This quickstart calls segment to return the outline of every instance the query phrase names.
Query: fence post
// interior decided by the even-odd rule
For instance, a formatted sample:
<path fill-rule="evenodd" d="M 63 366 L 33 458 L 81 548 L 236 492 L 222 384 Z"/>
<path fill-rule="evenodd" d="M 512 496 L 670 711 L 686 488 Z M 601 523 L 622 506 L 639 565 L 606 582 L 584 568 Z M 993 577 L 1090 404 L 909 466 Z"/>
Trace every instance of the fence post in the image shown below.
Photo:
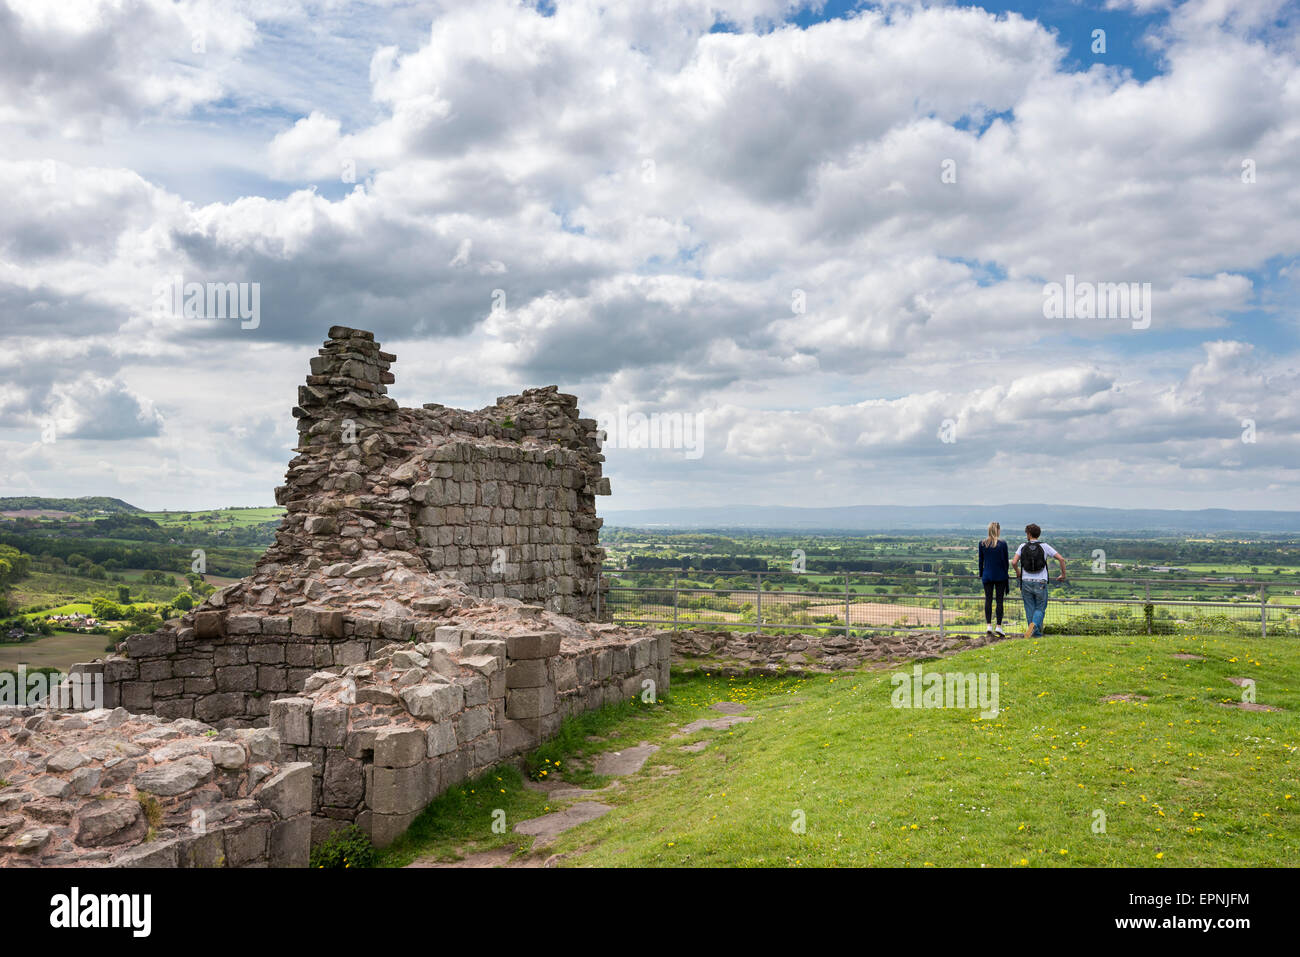
<path fill-rule="evenodd" d="M 1145 601 L 1144 606 L 1144 618 L 1146 621 L 1146 630 L 1148 635 L 1152 634 L 1153 628 L 1154 608 L 1151 604 L 1150 593 L 1150 583 L 1145 581 L 1144 586 Z M 1151 605 L 1152 609 L 1150 617 L 1146 613 L 1146 607 Z"/>
<path fill-rule="evenodd" d="M 939 631 L 941 636 L 945 634 L 944 604 L 943 577 L 941 570 L 936 572 L 936 576 L 938 591 Z"/>
<path fill-rule="evenodd" d="M 1261 638 L 1267 638 L 1266 617 L 1266 585 L 1261 583 L 1260 588 L 1260 603 L 1261 625 Z"/>
<path fill-rule="evenodd" d="M 761 571 L 756 574 L 756 633 L 761 633 L 762 623 L 762 602 Z"/>
<path fill-rule="evenodd" d="M 673 616 L 674 632 L 678 629 L 679 608 L 679 572 L 673 571 Z"/>
<path fill-rule="evenodd" d="M 851 595 L 850 584 L 850 574 L 846 570 L 845 577 L 845 633 L 846 639 L 850 634 L 850 599 Z"/>

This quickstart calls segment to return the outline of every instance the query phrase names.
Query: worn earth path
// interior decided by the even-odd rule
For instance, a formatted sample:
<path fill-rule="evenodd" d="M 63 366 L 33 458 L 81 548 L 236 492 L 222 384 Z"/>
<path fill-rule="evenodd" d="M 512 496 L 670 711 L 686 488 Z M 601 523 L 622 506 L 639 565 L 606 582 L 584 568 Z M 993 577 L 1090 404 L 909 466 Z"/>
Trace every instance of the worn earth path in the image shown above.
<path fill-rule="evenodd" d="M 546 853 L 548 846 L 558 835 L 615 810 L 614 805 L 601 801 L 623 790 L 622 778 L 641 773 L 650 757 L 661 749 L 661 745 L 642 740 L 638 745 L 596 755 L 591 763 L 591 772 L 614 779 L 601 789 L 584 789 L 559 780 L 526 783 L 529 788 L 546 793 L 549 803 L 559 809 L 517 823 L 512 830 L 523 838 L 517 845 L 476 851 L 472 847 L 461 848 L 461 859 L 448 861 L 430 857 L 418 858 L 406 866 L 412 868 L 431 868 L 554 867 L 562 855 Z M 676 739 L 691 736 L 703 730 L 724 731 L 736 724 L 753 721 L 753 717 L 742 715 L 747 705 L 732 701 L 721 701 L 712 705 L 713 709 L 723 713 L 723 717 L 698 719 L 678 728 L 669 738 Z M 680 747 L 682 751 L 697 752 L 709 747 L 711 740 L 707 738 Z M 660 777 L 676 772 L 665 768 Z"/>

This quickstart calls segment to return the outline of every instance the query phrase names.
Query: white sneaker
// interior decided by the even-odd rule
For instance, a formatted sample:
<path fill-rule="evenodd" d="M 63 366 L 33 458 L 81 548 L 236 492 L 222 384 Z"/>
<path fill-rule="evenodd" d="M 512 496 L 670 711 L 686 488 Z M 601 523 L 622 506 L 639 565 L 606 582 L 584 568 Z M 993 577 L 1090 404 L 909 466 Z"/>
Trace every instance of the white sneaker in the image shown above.
<path fill-rule="evenodd" d="M 995 628 L 995 635 L 1000 638 L 1005 638 L 1005 633 L 1000 625 Z"/>
<path fill-rule="evenodd" d="M 990 637 L 994 636 L 994 628 L 990 623 L 987 627 L 986 634 L 989 638 Z"/>

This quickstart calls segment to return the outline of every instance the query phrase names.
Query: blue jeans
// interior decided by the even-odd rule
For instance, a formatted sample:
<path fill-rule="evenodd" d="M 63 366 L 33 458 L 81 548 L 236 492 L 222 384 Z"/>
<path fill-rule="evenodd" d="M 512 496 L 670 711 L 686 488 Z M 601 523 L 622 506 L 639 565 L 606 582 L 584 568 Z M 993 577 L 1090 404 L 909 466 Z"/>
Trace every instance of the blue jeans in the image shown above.
<path fill-rule="evenodd" d="M 1034 633 L 1035 637 L 1041 637 L 1044 619 L 1048 601 L 1048 581 L 1032 581 L 1021 579 L 1021 592 L 1026 614 L 1026 620 L 1034 626 Z"/>

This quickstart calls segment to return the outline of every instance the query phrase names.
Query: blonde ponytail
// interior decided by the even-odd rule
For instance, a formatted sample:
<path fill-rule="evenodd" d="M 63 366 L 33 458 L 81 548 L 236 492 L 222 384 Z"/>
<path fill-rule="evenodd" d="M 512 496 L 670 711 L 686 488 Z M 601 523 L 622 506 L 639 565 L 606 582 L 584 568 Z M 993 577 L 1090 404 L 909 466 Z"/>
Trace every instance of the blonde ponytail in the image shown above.
<path fill-rule="evenodd" d="M 984 543 L 987 547 L 991 548 L 996 545 L 1000 538 L 1000 523 L 995 521 L 990 523 L 987 530 L 988 536 Z"/>

